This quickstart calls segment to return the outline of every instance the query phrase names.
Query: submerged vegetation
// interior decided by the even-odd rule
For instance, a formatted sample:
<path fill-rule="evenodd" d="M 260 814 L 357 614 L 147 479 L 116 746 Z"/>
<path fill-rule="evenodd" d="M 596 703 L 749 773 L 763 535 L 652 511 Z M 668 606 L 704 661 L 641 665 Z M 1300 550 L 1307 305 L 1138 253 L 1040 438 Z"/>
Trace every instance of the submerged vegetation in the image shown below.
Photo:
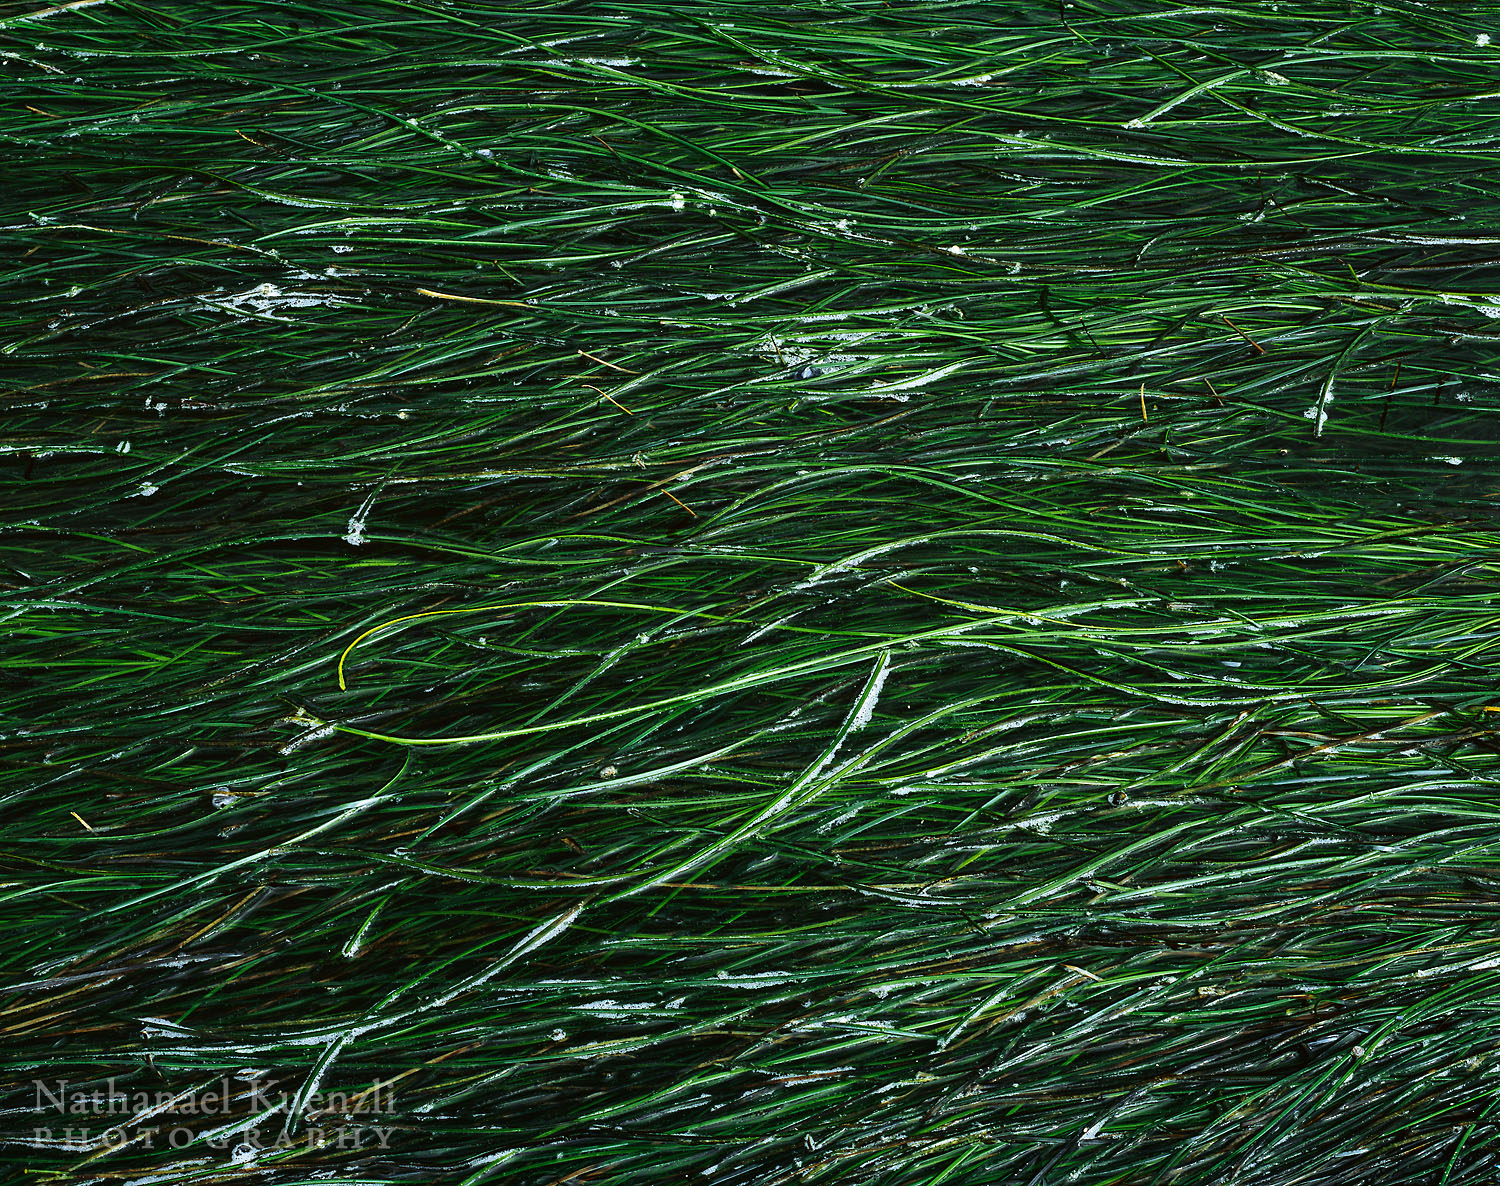
<path fill-rule="evenodd" d="M 0 15 L 5 226 L 3 547 L 6 1061 L 17 1134 L 3 1156 L 42 1183 L 599 1183 L 611 1186 L 1492 1183 L 1500 1150 L 1500 747 L 1496 738 L 1500 253 L 1493 7 L 1392 2 L 746 3 L 84 1 Z"/>

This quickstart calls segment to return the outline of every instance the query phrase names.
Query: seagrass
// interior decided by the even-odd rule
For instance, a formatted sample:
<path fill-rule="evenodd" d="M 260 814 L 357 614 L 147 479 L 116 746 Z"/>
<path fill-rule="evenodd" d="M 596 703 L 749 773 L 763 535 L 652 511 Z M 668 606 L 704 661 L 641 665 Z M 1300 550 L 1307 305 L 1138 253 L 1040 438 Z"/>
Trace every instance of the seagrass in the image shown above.
<path fill-rule="evenodd" d="M 1497 427 L 1500 5 L 1390 2 L 747 3 L 91 0 L 0 15 L 5 279 L 0 311 L 3 844 L 5 1162 L 28 1182 L 954 1186 L 1480 1184 L 1497 1174 L 1500 965 Z"/>

